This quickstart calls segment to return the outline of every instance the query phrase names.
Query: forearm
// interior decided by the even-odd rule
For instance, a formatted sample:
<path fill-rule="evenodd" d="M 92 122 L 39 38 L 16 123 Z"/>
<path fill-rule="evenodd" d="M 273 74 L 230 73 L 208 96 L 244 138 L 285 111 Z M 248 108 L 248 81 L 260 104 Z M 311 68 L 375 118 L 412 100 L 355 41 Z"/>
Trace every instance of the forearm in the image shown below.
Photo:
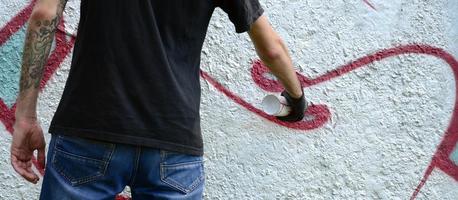
<path fill-rule="evenodd" d="M 286 46 L 277 33 L 273 29 L 265 16 L 261 16 L 252 26 L 249 32 L 249 34 L 253 42 L 257 52 L 263 62 L 278 79 L 282 84 L 285 88 L 288 93 L 294 98 L 298 98 L 302 96 L 302 88 L 299 81 L 296 73 L 293 67 L 292 62 L 290 57 Z"/>
<path fill-rule="evenodd" d="M 302 88 L 295 71 L 289 54 L 285 44 L 279 39 L 277 42 L 276 47 L 273 47 L 273 49 L 276 49 L 272 55 L 260 55 L 261 59 L 266 66 L 270 69 L 271 73 L 275 75 L 285 88 L 294 98 L 299 98 L 302 94 Z"/>
<path fill-rule="evenodd" d="M 49 55 L 56 29 L 60 19 L 61 13 L 62 5 L 56 7 L 46 1 L 40 1 L 34 9 L 34 10 L 29 21 L 26 35 L 22 61 L 21 73 L 18 98 L 16 110 L 16 117 L 29 117 L 36 118 L 36 107 L 40 84 L 46 63 L 47 59 Z"/>

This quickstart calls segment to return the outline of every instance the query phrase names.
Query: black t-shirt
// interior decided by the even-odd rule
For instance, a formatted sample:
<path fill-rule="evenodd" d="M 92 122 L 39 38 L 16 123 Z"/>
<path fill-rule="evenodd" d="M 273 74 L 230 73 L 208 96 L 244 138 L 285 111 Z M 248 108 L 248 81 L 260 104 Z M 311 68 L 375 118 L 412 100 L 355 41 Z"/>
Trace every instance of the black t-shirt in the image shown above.
<path fill-rule="evenodd" d="M 203 155 L 203 146 L 199 113 L 201 91 L 199 77 L 200 54 L 211 16 L 216 7 L 222 8 L 228 15 L 239 33 L 247 31 L 251 24 L 264 12 L 257 0 L 105 0 L 81 0 L 80 22 L 71 67 L 62 98 L 49 128 L 50 133 L 66 134 L 107 141 L 144 146 L 197 155 Z"/>

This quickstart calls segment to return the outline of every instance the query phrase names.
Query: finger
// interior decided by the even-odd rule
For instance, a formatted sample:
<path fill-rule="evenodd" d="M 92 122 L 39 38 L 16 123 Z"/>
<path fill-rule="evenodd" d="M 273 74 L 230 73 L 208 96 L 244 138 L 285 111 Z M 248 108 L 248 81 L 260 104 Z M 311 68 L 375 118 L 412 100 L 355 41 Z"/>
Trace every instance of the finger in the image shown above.
<path fill-rule="evenodd" d="M 38 182 L 39 178 L 32 170 L 31 167 L 32 166 L 20 161 L 17 162 L 13 162 L 13 167 L 18 174 L 28 181 L 35 184 Z"/>
<path fill-rule="evenodd" d="M 28 181 L 35 184 L 38 182 L 39 178 L 32 170 L 31 167 L 31 165 L 28 165 L 24 162 L 20 161 L 14 156 L 12 156 L 12 165 L 14 170 L 20 175 Z"/>
<path fill-rule="evenodd" d="M 45 162 L 46 158 L 45 153 L 45 148 L 41 148 L 39 149 L 38 150 L 37 158 L 38 164 L 39 166 L 37 167 L 42 168 L 38 170 L 44 170 L 45 166 Z"/>
<path fill-rule="evenodd" d="M 36 181 L 38 181 L 40 179 L 38 175 L 38 173 L 37 175 L 33 169 L 33 163 L 31 161 L 27 163 L 27 168 L 25 168 L 27 172 L 28 173 L 32 174 L 36 177 Z"/>
<path fill-rule="evenodd" d="M 35 183 L 39 181 L 39 179 L 40 179 L 38 175 L 33 169 L 34 163 L 32 159 L 27 160 L 29 161 L 24 162 L 25 166 L 24 168 L 27 172 L 28 173 L 33 174 L 36 178 L 36 179 Z M 33 159 L 35 159 L 34 157 Z"/>

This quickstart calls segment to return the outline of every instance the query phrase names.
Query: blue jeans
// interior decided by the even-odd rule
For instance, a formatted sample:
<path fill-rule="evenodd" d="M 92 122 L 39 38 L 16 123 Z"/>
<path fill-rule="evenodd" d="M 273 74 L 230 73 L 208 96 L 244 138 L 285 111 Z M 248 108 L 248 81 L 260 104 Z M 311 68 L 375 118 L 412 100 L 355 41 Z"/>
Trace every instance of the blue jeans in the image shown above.
<path fill-rule="evenodd" d="M 196 156 L 137 146 L 102 142 L 71 136 L 57 135 L 53 134 L 49 146 L 46 168 L 40 198 L 42 200 L 114 200 L 116 195 L 124 190 L 126 185 L 130 186 L 133 200 L 151 199 L 170 200 L 195 200 L 202 199 L 204 187 L 204 169 L 202 156 Z"/>

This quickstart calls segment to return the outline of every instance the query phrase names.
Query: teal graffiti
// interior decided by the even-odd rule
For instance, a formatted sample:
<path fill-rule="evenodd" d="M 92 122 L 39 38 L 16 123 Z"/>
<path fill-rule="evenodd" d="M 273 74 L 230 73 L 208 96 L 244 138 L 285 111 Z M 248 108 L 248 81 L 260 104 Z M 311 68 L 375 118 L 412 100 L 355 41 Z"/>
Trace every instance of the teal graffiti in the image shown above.
<path fill-rule="evenodd" d="M 456 146 L 455 147 L 455 148 L 450 156 L 450 158 L 454 163 L 454 164 L 458 166 L 458 142 Z"/>
<path fill-rule="evenodd" d="M 15 103 L 19 89 L 19 83 L 20 71 L 23 49 L 24 41 L 25 37 L 26 27 L 22 27 L 20 30 L 13 35 L 11 37 L 4 45 L 0 46 L 0 55 L 2 55 L 0 59 L 0 99 L 3 99 L 6 105 L 10 107 Z"/>

